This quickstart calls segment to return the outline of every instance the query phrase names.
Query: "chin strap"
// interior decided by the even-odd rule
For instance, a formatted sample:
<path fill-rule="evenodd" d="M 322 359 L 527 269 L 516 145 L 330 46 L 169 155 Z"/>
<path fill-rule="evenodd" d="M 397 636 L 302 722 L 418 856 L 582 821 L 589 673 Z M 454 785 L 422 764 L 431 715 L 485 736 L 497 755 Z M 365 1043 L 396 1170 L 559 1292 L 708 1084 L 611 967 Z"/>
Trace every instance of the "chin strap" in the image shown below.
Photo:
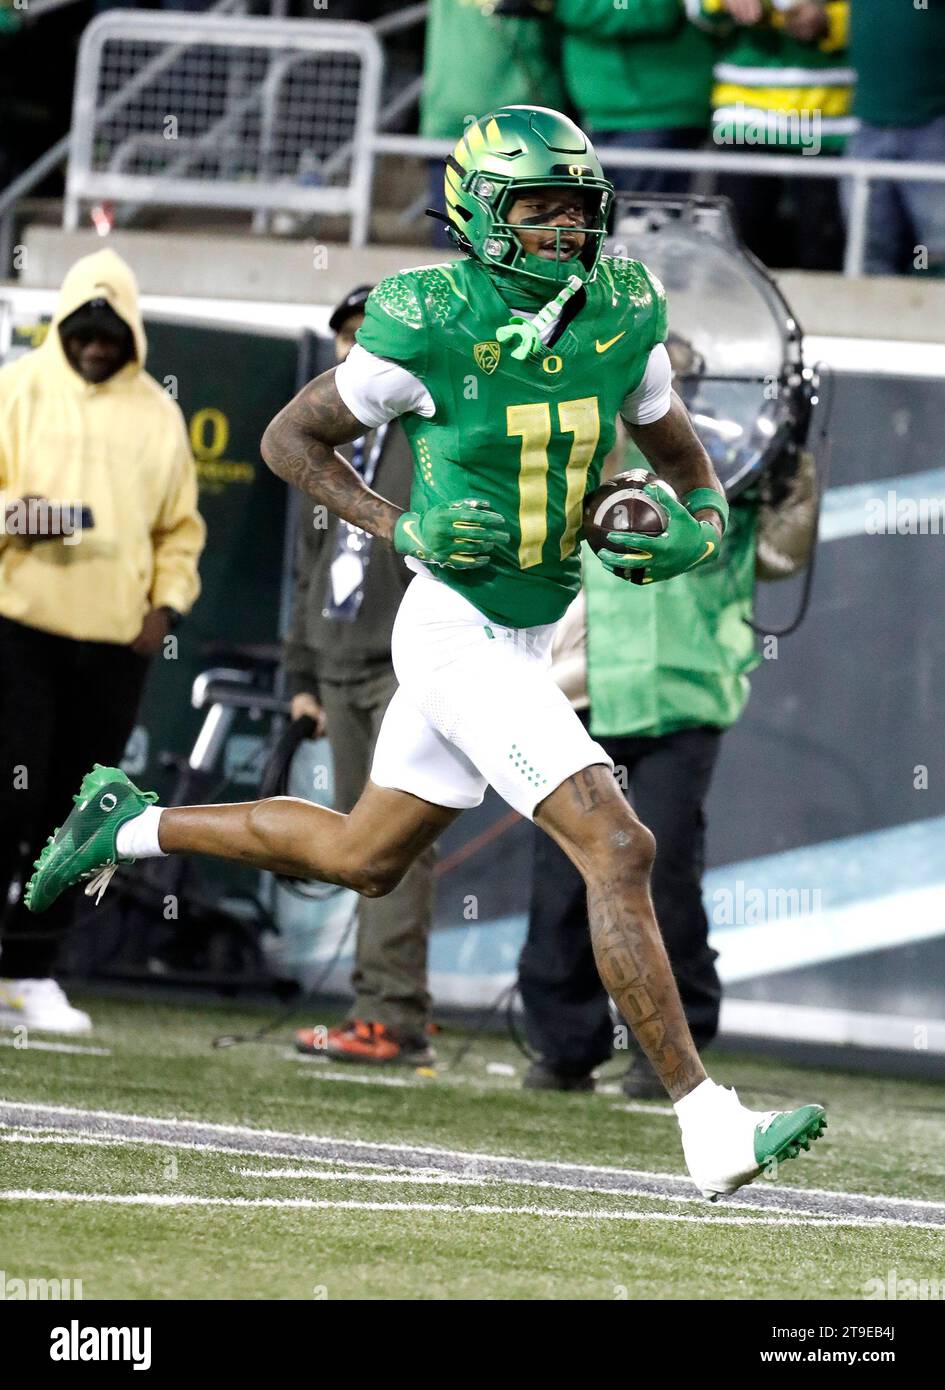
<path fill-rule="evenodd" d="M 501 343 L 511 342 L 517 339 L 516 345 L 511 347 L 511 355 L 521 361 L 531 356 L 540 356 L 544 351 L 541 334 L 550 327 L 568 303 L 584 286 L 580 278 L 572 274 L 556 296 L 543 307 L 531 322 L 520 315 L 513 315 L 509 323 L 496 329 L 496 339 Z"/>

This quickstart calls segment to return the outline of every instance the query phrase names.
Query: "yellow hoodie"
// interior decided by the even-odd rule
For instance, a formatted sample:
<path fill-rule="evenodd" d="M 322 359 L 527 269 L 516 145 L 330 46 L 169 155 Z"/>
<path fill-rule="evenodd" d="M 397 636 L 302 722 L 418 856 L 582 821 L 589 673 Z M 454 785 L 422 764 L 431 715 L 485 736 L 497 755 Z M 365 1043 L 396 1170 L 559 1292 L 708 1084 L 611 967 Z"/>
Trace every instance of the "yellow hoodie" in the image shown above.
<path fill-rule="evenodd" d="M 25 625 L 72 638 L 128 644 L 136 638 L 148 607 L 169 606 L 186 613 L 199 595 L 198 561 L 205 539 L 205 525 L 197 510 L 196 472 L 181 409 L 144 370 L 147 345 L 139 310 L 137 285 L 130 269 L 114 251 L 106 249 L 78 260 L 64 279 L 52 325 L 42 346 L 0 369 L 0 500 L 7 503 L 30 493 L 91 507 L 94 525 L 68 541 L 54 537 L 24 546 L 0 529 L 0 614 Z M 68 363 L 57 328 L 62 320 L 92 298 L 105 298 L 132 330 L 138 357 L 101 385 L 87 384 Z"/>

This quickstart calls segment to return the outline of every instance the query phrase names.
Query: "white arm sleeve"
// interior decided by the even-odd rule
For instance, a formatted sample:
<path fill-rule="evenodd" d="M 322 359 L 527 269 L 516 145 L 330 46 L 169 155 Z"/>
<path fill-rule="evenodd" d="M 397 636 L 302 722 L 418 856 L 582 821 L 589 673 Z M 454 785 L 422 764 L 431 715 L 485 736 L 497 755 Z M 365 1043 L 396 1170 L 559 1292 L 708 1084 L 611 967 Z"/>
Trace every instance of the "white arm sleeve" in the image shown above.
<path fill-rule="evenodd" d="M 429 391 L 418 378 L 404 368 L 372 353 L 356 342 L 336 371 L 334 381 L 340 396 L 351 413 L 368 428 L 376 428 L 400 415 L 413 412 L 429 418 L 435 413 L 435 405 Z"/>
<path fill-rule="evenodd" d="M 622 418 L 630 424 L 643 425 L 654 423 L 663 417 L 670 409 L 672 389 L 672 367 L 665 345 L 657 344 L 650 352 L 645 372 L 640 384 L 623 399 L 619 412 Z"/>

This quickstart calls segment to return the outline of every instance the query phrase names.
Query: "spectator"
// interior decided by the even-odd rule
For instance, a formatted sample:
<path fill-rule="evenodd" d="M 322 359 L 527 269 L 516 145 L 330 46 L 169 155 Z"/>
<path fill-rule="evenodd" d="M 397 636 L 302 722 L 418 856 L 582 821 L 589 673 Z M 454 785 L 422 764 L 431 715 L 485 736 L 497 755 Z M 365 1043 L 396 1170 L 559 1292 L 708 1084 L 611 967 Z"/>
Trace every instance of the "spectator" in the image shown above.
<path fill-rule="evenodd" d="M 411 573 L 391 547 L 372 544 L 372 537 L 332 515 L 323 529 L 306 523 L 299 528 L 293 625 L 285 654 L 293 719 L 309 714 L 329 739 L 334 766 L 336 810 L 350 812 L 366 784 L 381 720 L 397 685 L 391 661 L 390 641 L 394 618 Z M 435 1059 L 426 1037 L 431 1007 L 426 975 L 427 944 L 432 914 L 434 850 L 421 853 L 396 889 L 385 898 L 360 898 L 352 1004 L 348 1019 L 322 1040 L 314 1028 L 298 1031 L 297 1049 L 354 1061 L 423 1064 Z M 401 425 L 393 422 L 340 449 L 367 482 L 399 507 L 408 508 L 414 461 Z M 347 296 L 330 317 L 338 362 L 345 360 L 364 317 L 363 307 L 372 286 L 360 286 Z"/>
<path fill-rule="evenodd" d="M 854 72 L 847 59 L 849 0 L 686 0 L 692 19 L 717 33 L 724 47 L 714 68 L 712 135 L 717 146 L 746 148 L 749 152 L 831 154 L 840 152 L 854 124 L 850 114 Z M 836 179 L 783 179 L 762 175 L 730 175 L 717 179 L 716 190 L 732 199 L 739 231 L 746 244 L 765 264 L 817 270 L 839 269 L 842 261 L 843 233 Z"/>
<path fill-rule="evenodd" d="M 636 812 L 655 834 L 657 847 L 651 883 L 654 905 L 692 1035 L 701 1052 L 718 1030 L 721 990 L 700 890 L 704 863 L 705 806 L 723 732 L 739 718 L 749 695 L 748 673 L 757 663 L 752 632 L 742 619 L 751 616 L 755 577 L 780 578 L 794 572 L 808 558 L 816 526 L 810 456 L 802 455 L 802 464 L 775 493 L 767 480 L 763 508 L 757 491 L 733 502 L 721 560 L 713 570 L 643 587 L 615 584 L 599 565 L 585 566 L 585 587 L 559 625 L 553 650 L 553 673 L 580 716 L 626 776 Z M 547 837 L 537 836 L 528 932 L 518 967 L 528 1040 L 540 1055 L 523 1082 L 528 1089 L 593 1090 L 595 1068 L 613 1055 L 614 1027 L 608 1000 L 595 966 L 587 920 L 585 884 L 569 860 Z M 634 1049 L 623 1089 L 636 1098 L 662 1098 L 663 1090 L 643 1054 Z"/>
<path fill-rule="evenodd" d="M 855 108 L 860 123 L 848 151 L 853 158 L 945 162 L 945 0 L 929 0 L 927 5 L 890 6 L 887 0 L 854 0 L 851 22 L 851 58 L 858 75 Z M 945 275 L 945 184 L 881 183 L 872 185 L 868 223 L 865 268 L 868 274 L 895 274 L 917 269 L 939 276 Z"/>
<path fill-rule="evenodd" d="M 554 17 L 563 30 L 562 54 L 565 82 L 580 124 L 587 130 L 606 168 L 608 148 L 647 150 L 694 150 L 705 142 L 709 117 L 713 44 L 706 34 L 687 22 L 682 0 L 627 0 L 618 7 L 612 0 L 555 0 Z M 681 193 L 689 187 L 689 175 L 677 170 L 610 168 L 608 172 L 618 191 Z"/>
<path fill-rule="evenodd" d="M 493 0 L 431 0 L 427 20 L 420 130 L 423 137 L 457 141 L 469 119 L 512 103 L 530 103 L 562 110 L 566 105 L 559 72 L 560 62 L 557 31 L 550 25 L 516 15 L 499 19 Z M 443 160 L 428 161 L 430 207 L 444 213 Z M 449 244 L 444 231 L 436 239 L 444 246 Z"/>
<path fill-rule="evenodd" d="M 54 975 L 57 950 L 72 916 L 65 899 L 40 920 L 26 911 L 15 887 L 41 847 L 37 837 L 65 817 L 73 790 L 94 757 L 117 763 L 132 729 L 150 659 L 199 594 L 197 566 L 206 531 L 196 507 L 196 473 L 181 410 L 144 370 L 146 343 L 133 273 L 113 251 L 105 250 L 77 261 L 64 280 L 52 325 L 42 346 L 0 369 L 0 488 L 4 503 L 0 553 L 0 902 L 7 904 L 0 960 L 0 1024 L 69 1033 L 89 1031 L 89 1016 L 70 1006 Z M 80 527 L 78 507 L 89 509 Z"/>

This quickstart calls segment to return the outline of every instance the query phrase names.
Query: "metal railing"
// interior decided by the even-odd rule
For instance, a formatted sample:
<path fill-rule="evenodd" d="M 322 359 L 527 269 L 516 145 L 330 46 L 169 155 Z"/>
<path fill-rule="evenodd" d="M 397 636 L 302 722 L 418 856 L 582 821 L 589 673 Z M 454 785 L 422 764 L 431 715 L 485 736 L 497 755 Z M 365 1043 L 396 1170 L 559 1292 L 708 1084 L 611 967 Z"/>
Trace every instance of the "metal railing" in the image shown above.
<path fill-rule="evenodd" d="M 0 274 L 6 274 L 12 259 L 15 211 L 18 203 L 37 187 L 68 158 L 72 139 L 71 131 L 62 137 L 0 193 Z M 249 0 L 217 0 L 208 10 L 208 14 L 244 13 Z M 106 119 L 121 105 L 122 93 L 117 92 L 99 113 L 99 119 Z"/>
<path fill-rule="evenodd" d="M 76 228 L 83 202 L 109 200 L 120 203 L 341 214 L 351 218 L 351 243 L 362 246 L 368 236 L 373 168 L 370 134 L 377 129 L 383 54 L 378 40 L 367 25 L 271 18 L 116 11 L 99 16 L 84 33 L 79 53 L 64 214 L 65 228 Z"/>
<path fill-rule="evenodd" d="M 705 172 L 775 177 L 826 178 L 849 180 L 851 187 L 844 266 L 844 275 L 861 276 L 864 270 L 870 195 L 873 183 L 888 181 L 945 184 L 945 164 L 854 159 L 850 157 L 758 154 L 718 151 L 649 151 L 608 148 L 601 152 L 601 161 L 605 168 L 674 170 L 693 173 Z M 374 155 L 393 154 L 423 159 L 444 158 L 455 147 L 455 141 L 375 132 L 371 138 Z"/>

